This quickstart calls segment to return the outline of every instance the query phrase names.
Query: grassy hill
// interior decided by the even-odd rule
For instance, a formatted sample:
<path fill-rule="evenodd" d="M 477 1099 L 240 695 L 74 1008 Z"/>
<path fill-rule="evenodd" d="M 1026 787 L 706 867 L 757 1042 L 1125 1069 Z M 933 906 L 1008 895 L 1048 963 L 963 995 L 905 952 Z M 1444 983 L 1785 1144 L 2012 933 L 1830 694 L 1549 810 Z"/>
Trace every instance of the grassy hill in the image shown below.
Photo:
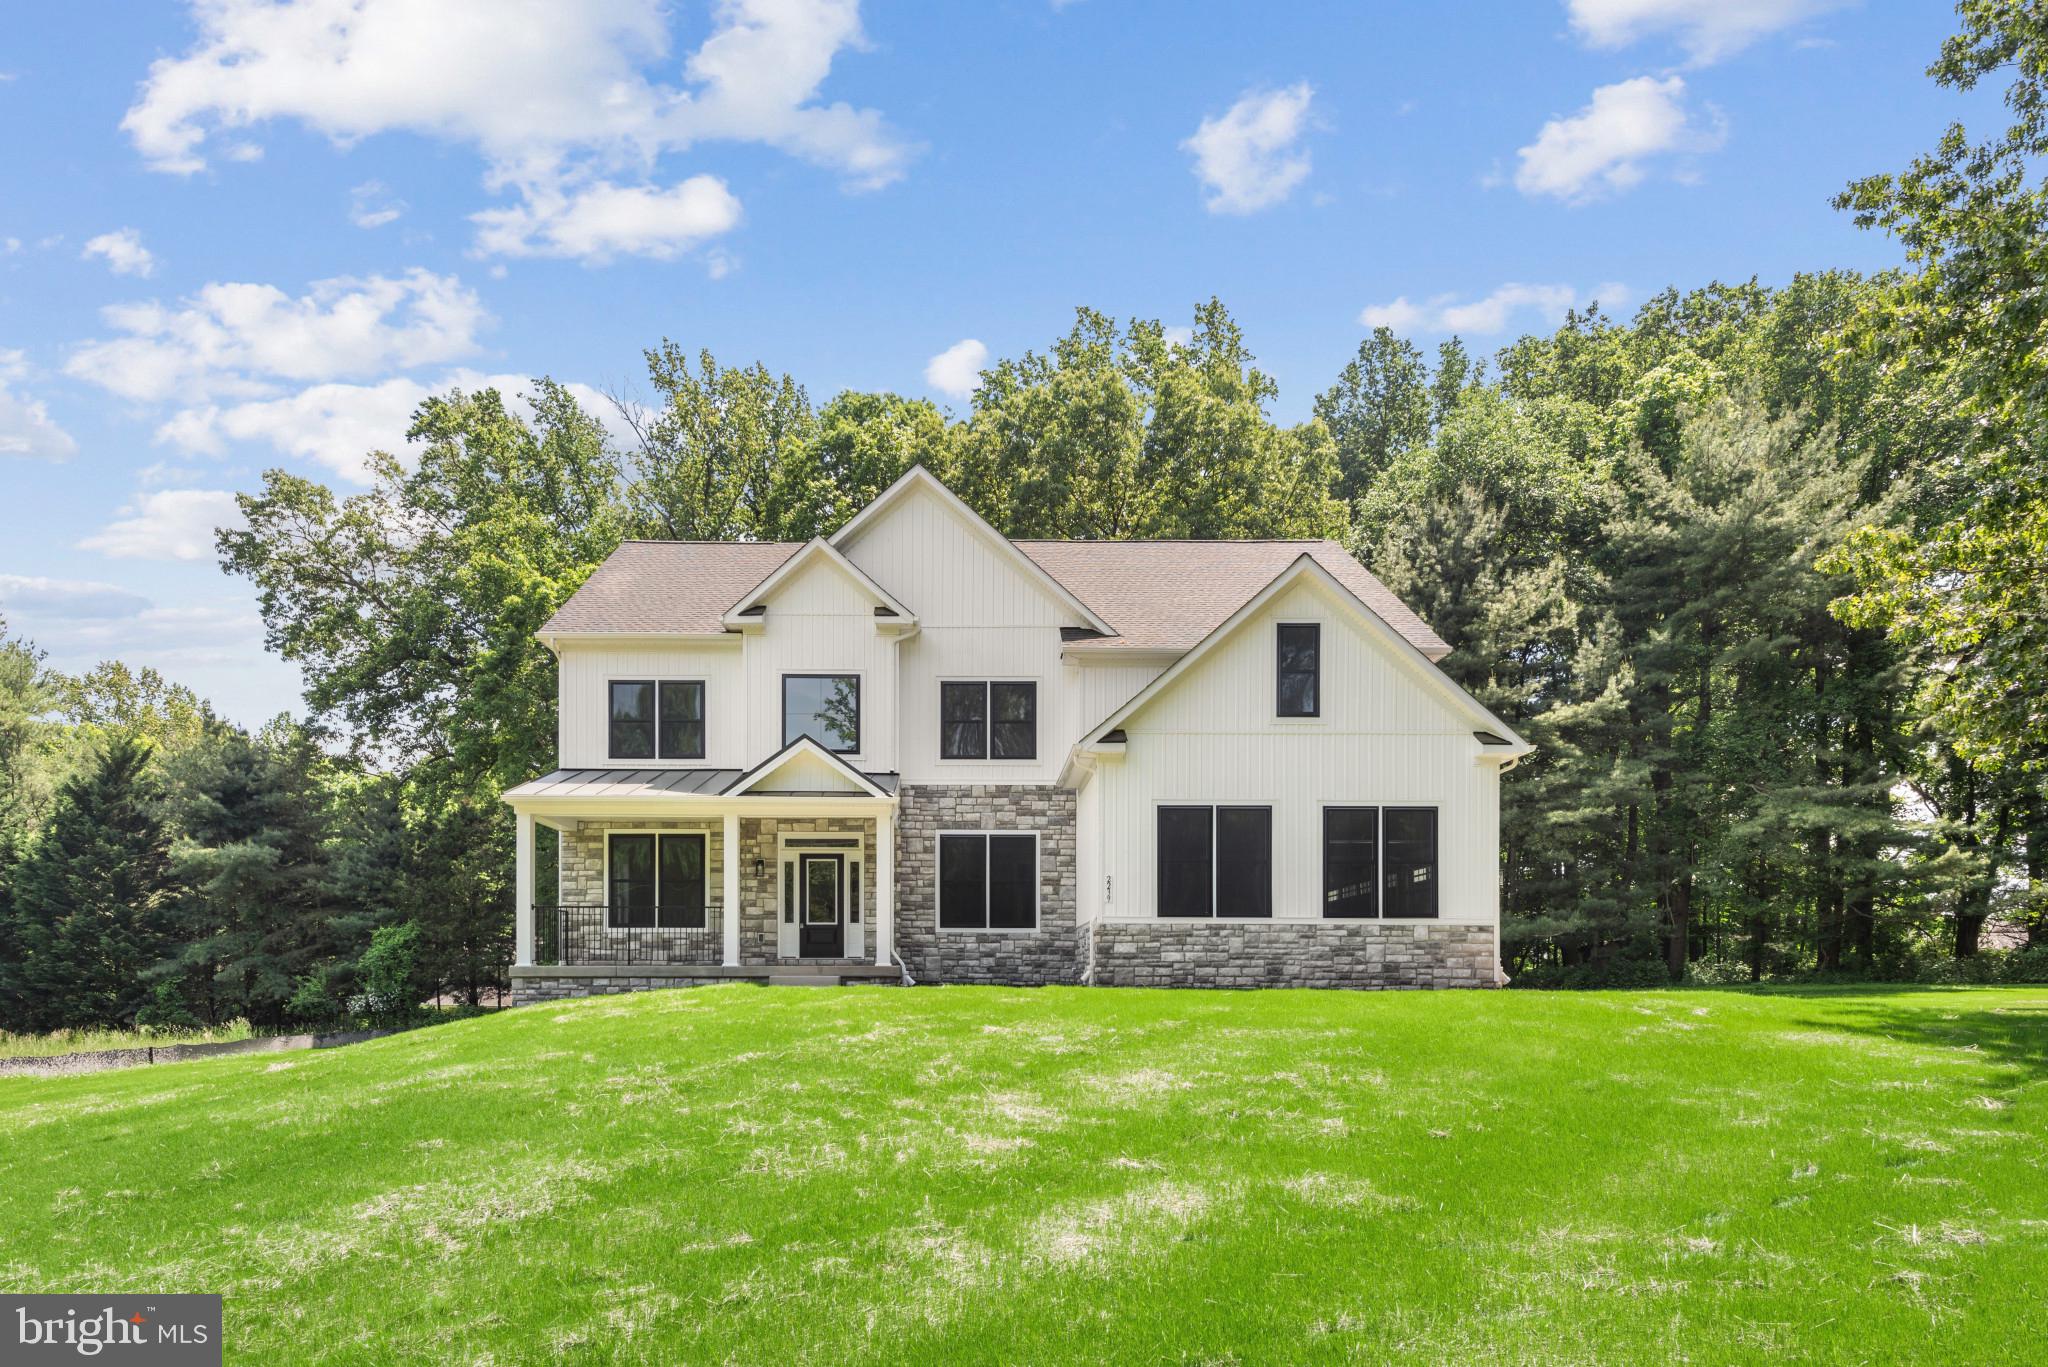
<path fill-rule="evenodd" d="M 1421 1360 L 1452 1362 L 2010 1361 L 2048 1341 L 2048 991 L 1380 995 L 1036 990 L 767 989 L 736 985 L 527 1009 L 329 1052 L 201 1062 L 72 1079 L 0 1079 L 0 1290 L 223 1290 L 230 1361 L 353 1363 Z"/>

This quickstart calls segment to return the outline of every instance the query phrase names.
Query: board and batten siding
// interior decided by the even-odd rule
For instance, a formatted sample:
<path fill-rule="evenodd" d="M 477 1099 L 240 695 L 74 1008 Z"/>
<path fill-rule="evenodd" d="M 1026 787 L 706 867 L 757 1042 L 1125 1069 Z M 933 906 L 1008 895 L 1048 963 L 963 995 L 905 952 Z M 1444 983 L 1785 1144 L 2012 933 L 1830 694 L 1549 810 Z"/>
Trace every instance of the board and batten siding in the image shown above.
<path fill-rule="evenodd" d="M 740 662 L 741 682 L 749 700 L 744 733 L 745 768 L 783 748 L 782 679 L 787 674 L 855 674 L 861 677 L 860 751 L 842 757 L 857 768 L 878 773 L 897 769 L 897 712 L 898 644 L 894 635 L 879 628 L 869 592 L 828 561 L 817 558 L 782 583 L 768 603 L 761 630 L 748 630 Z"/>
<path fill-rule="evenodd" d="M 700 759 L 629 761 L 633 768 L 745 768 L 761 757 L 745 752 L 746 715 L 752 702 L 742 684 L 740 641 L 736 635 L 729 644 L 603 646 L 565 642 L 558 647 L 558 764 L 565 769 L 619 767 L 623 762 L 610 759 L 608 737 L 609 682 L 613 680 L 703 680 L 705 684 L 706 756 Z"/>
<path fill-rule="evenodd" d="M 1265 606 L 1129 720 L 1126 756 L 1101 763 L 1089 786 L 1099 790 L 1081 810 L 1083 844 L 1094 830 L 1102 861 L 1093 891 L 1084 889 L 1081 906 L 1114 920 L 1155 920 L 1158 806 L 1180 804 L 1266 805 L 1273 809 L 1273 917 L 1280 921 L 1322 920 L 1321 812 L 1325 805 L 1430 806 L 1439 809 L 1439 921 L 1498 924 L 1498 772 L 1480 756 L 1471 718 L 1441 698 L 1413 664 L 1368 631 L 1319 584 L 1304 581 Z M 1316 622 L 1322 625 L 1322 716 L 1303 720 L 1276 717 L 1275 626 L 1282 622 Z"/>

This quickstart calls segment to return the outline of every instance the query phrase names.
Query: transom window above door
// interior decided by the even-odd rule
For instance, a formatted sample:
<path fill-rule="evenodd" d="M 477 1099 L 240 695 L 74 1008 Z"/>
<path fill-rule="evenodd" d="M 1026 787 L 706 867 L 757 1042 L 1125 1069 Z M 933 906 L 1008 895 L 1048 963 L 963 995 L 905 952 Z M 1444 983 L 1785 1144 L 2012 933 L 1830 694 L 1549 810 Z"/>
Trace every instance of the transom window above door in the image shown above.
<path fill-rule="evenodd" d="M 700 680 L 614 680 L 609 684 L 608 755 L 615 759 L 702 759 L 705 755 L 704 681 Z"/>
<path fill-rule="evenodd" d="M 942 681 L 940 685 L 941 736 L 940 758 L 948 760 L 1035 760 L 1037 683 L 1030 681 Z"/>
<path fill-rule="evenodd" d="M 859 676 L 851 674 L 784 674 L 784 745 L 806 736 L 834 753 L 849 754 L 859 752 L 861 733 L 861 693 Z"/>

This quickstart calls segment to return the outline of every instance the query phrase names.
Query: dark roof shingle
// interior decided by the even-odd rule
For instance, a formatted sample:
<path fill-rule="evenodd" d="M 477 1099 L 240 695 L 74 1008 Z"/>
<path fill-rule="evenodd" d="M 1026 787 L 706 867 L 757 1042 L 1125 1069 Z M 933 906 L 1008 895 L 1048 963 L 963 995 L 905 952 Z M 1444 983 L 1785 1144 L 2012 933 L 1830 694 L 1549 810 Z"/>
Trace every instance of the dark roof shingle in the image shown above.
<path fill-rule="evenodd" d="M 544 633 L 709 633 L 723 630 L 722 615 L 801 547 L 801 542 L 696 542 L 628 541 L 621 544 L 540 630 Z"/>

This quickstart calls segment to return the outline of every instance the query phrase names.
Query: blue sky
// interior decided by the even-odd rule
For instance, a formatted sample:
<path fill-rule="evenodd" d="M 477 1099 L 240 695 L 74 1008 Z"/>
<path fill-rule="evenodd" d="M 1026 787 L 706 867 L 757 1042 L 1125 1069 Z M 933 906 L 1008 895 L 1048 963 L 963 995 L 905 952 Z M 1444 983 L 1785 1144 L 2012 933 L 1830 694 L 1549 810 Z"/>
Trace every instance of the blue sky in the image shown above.
<path fill-rule="evenodd" d="M 1492 4 L 1241 4 L 1083 0 L 914 5 L 873 0 L 304 0 L 16 7 L 0 43 L 0 497 L 12 516 L 0 550 L 0 613 L 70 670 L 113 656 L 156 666 L 250 723 L 297 703 L 296 671 L 264 653 L 251 594 L 216 568 L 209 530 L 275 464 L 351 489 L 365 448 L 397 448 L 411 403 L 450 382 L 539 374 L 607 390 L 634 382 L 642 349 L 665 338 L 795 374 L 819 401 L 842 388 L 894 389 L 965 407 L 976 360 L 1045 345 L 1082 305 L 1178 323 L 1212 293 L 1226 301 L 1281 390 L 1276 417 L 1299 419 L 1376 320 L 1426 342 L 1453 328 L 1483 353 L 1595 296 L 1627 306 L 1665 285 L 1895 264 L 1896 251 L 1827 204 L 1852 175 L 1899 167 L 1951 118 L 1993 118 L 1990 97 L 1956 98 L 1921 74 L 1955 21 L 1945 4 L 1831 0 L 1530 0 Z"/>

